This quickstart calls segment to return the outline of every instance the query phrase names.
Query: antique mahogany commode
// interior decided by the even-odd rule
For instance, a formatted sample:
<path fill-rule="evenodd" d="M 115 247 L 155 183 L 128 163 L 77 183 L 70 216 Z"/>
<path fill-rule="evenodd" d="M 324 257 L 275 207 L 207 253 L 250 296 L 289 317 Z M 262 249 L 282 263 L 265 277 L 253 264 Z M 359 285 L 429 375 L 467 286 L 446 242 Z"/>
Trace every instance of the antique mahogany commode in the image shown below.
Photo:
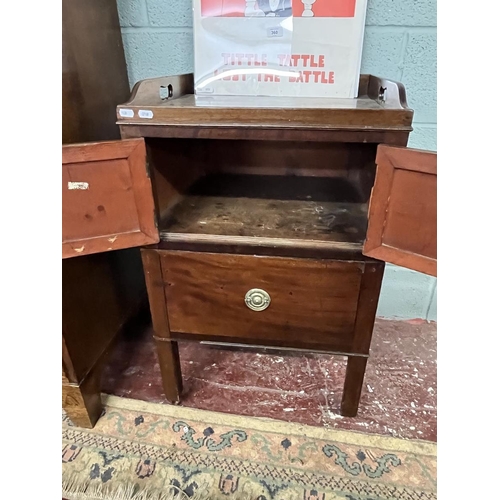
<path fill-rule="evenodd" d="M 340 412 L 349 417 L 357 413 L 385 263 L 391 262 L 436 275 L 435 209 L 436 155 L 406 148 L 414 112 L 407 107 L 404 88 L 398 83 L 362 74 L 358 99 L 337 99 L 241 97 L 194 97 L 192 74 L 141 81 L 134 87 L 131 100 L 116 109 L 123 141 L 69 146 L 62 156 L 70 179 L 88 183 L 87 189 L 69 191 L 81 216 L 81 238 L 63 242 L 64 252 L 94 252 L 143 245 L 142 256 L 155 335 L 166 395 L 172 403 L 181 400 L 182 382 L 177 341 L 189 340 L 329 352 L 349 357 Z"/>

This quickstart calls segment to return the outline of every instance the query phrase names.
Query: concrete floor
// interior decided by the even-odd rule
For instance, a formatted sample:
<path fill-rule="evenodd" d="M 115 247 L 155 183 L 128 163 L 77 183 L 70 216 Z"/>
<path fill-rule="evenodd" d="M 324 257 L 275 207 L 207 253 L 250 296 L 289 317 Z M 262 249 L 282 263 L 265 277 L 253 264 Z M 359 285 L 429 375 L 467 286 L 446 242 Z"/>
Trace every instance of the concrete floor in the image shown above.
<path fill-rule="evenodd" d="M 188 407 L 253 416 L 266 417 L 310 425 L 359 431 L 408 438 L 436 441 L 437 423 L 436 324 L 419 320 L 405 321 L 391 321 L 379 319 L 376 323 L 358 416 L 354 418 L 341 417 L 339 412 L 346 362 L 346 358 L 338 356 L 260 350 L 256 352 L 222 349 L 217 347 L 192 343 L 179 343 L 185 392 L 182 404 Z M 146 318 L 134 331 L 133 335 L 124 335 L 110 359 L 103 376 L 103 392 L 151 402 L 168 404 L 163 395 L 159 366 L 155 351 L 150 324 Z"/>

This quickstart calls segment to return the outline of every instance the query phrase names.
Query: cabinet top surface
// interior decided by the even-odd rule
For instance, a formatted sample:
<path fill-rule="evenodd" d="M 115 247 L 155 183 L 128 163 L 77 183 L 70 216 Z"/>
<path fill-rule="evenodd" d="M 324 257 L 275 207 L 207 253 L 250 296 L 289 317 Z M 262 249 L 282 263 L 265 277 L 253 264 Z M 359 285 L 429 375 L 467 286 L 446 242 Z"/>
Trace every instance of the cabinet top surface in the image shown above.
<path fill-rule="evenodd" d="M 186 94 L 175 99 L 162 101 L 154 105 L 167 108 L 197 108 L 234 109 L 312 109 L 328 109 L 332 110 L 341 109 L 384 109 L 384 103 L 372 99 L 367 96 L 362 96 L 350 99 L 330 98 L 294 97 L 243 96 L 199 96 L 192 94 Z"/>
<path fill-rule="evenodd" d="M 179 76 L 155 78 L 138 82 L 134 87 L 129 101 L 117 107 L 117 120 L 119 125 L 147 125 L 215 127 L 307 128 L 364 130 L 369 129 L 411 130 L 413 111 L 407 106 L 405 90 L 401 84 L 369 75 L 361 75 L 358 96 L 353 99 L 296 97 L 234 96 L 198 96 L 193 94 L 192 74 Z"/>

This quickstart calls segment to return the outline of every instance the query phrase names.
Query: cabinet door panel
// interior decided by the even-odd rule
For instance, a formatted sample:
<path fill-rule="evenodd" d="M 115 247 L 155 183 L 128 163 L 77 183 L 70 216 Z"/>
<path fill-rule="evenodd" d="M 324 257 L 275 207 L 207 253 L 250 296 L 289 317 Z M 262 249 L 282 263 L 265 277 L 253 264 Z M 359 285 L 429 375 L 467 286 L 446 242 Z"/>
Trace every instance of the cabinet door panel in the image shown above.
<path fill-rule="evenodd" d="M 146 151 L 143 139 L 68 145 L 62 147 L 62 249 L 64 258 L 157 243 L 159 239 L 151 183 L 146 166 Z"/>
<path fill-rule="evenodd" d="M 414 270 L 434 276 L 437 274 L 437 154 L 432 152 L 382 145 L 377 150 L 377 172 L 374 187 L 371 194 L 367 235 L 363 250 L 364 255 L 375 258 Z"/>

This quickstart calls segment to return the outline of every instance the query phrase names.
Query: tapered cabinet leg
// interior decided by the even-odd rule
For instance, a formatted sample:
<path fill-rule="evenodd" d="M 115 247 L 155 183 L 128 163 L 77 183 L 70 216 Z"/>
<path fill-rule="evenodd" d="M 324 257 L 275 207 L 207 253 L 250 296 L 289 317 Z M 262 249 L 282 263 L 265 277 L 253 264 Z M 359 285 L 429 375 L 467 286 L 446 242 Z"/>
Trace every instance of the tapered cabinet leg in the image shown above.
<path fill-rule="evenodd" d="M 180 401 L 182 390 L 182 380 L 178 347 L 177 342 L 170 340 L 170 333 L 162 273 L 159 255 L 157 251 L 153 249 L 142 249 L 141 252 L 152 319 L 154 332 L 156 341 L 156 345 L 160 366 L 164 391 L 166 397 L 171 403 L 178 404 Z"/>
<path fill-rule="evenodd" d="M 367 361 L 367 357 L 349 356 L 348 360 L 345 380 L 341 406 L 341 415 L 349 417 L 354 417 L 357 415 L 364 378 Z"/>
<path fill-rule="evenodd" d="M 177 342 L 163 341 L 157 339 L 156 343 L 162 377 L 163 388 L 166 397 L 168 401 L 174 404 L 178 404 L 180 402 L 182 391 L 182 379 L 179 352 Z"/>

